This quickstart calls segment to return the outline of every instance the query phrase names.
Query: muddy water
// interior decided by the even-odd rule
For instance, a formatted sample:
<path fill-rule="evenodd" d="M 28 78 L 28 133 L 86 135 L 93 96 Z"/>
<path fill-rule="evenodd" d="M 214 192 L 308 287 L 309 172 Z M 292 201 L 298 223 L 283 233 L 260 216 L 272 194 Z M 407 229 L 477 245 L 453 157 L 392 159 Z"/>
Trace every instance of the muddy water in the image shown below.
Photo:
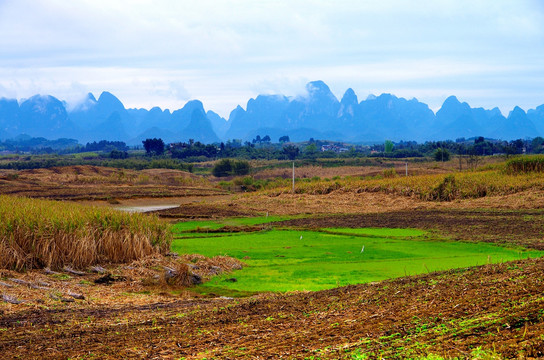
<path fill-rule="evenodd" d="M 160 205 L 147 205 L 141 206 L 143 205 L 137 206 L 114 206 L 115 209 L 123 211 L 132 212 L 145 212 L 161 210 L 173 208 L 175 208 L 179 206 L 179 204 L 175 204 L 169 205 L 162 204 Z"/>

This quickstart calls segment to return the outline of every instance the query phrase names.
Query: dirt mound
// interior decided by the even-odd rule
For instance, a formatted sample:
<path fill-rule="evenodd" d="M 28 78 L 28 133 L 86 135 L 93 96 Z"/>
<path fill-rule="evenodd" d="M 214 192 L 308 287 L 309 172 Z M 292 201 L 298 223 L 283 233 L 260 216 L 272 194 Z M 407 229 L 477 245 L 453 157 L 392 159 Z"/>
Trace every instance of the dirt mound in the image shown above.
<path fill-rule="evenodd" d="M 202 203 L 197 203 L 193 204 L 183 204 L 179 207 L 155 211 L 152 212 L 163 218 L 182 219 L 203 219 L 214 218 L 212 219 L 221 218 L 243 216 L 255 216 L 257 213 L 252 213 L 248 210 L 244 210 L 232 204 L 230 205 L 222 205 Z"/>

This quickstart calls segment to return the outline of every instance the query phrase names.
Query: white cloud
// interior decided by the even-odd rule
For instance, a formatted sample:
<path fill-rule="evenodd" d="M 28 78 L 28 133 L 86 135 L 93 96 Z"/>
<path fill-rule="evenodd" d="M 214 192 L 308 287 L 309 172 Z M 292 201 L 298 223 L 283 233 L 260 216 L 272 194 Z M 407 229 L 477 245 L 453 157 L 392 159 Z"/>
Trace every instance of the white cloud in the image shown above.
<path fill-rule="evenodd" d="M 467 94 L 467 99 L 506 107 L 508 96 L 521 101 L 519 94 L 526 96 L 525 104 L 539 105 L 544 102 L 544 93 L 534 86 L 534 78 L 542 79 L 544 51 L 544 7 L 539 0 L 510 1 L 506 0 L 448 0 L 434 1 L 412 0 L 356 1 L 265 0 L 252 2 L 241 0 L 129 0 L 82 0 L 71 2 L 60 0 L 0 0 L 0 96 L 27 97 L 39 92 L 52 94 L 64 99 L 79 99 L 88 92 L 112 91 L 128 106 L 180 108 L 189 98 L 199 98 L 208 109 L 213 109 L 225 115 L 238 104 L 245 105 L 249 97 L 262 93 L 302 94 L 307 81 L 323 79 L 340 98 L 346 87 L 353 87 L 361 98 L 370 93 L 403 91 L 403 96 L 436 99 L 438 94 Z M 418 93 L 404 95 L 403 90 L 412 89 Z"/>

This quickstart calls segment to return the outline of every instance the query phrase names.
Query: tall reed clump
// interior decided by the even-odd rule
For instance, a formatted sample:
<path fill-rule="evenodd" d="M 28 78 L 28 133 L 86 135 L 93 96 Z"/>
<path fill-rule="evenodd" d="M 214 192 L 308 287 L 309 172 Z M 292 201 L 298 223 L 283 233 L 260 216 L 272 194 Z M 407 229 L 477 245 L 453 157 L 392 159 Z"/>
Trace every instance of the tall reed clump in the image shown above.
<path fill-rule="evenodd" d="M 512 175 L 515 174 L 520 174 L 536 172 L 544 172 L 544 155 L 535 155 L 533 156 L 524 156 L 509 160 L 506 164 L 505 168 L 505 172 Z"/>
<path fill-rule="evenodd" d="M 68 265 L 78 268 L 84 268 L 91 265 L 104 262 L 126 262 L 135 260 L 154 253 L 166 253 L 170 247 L 172 236 L 168 225 L 154 216 L 125 213 L 111 209 L 91 207 L 75 204 L 0 195 L 0 268 L 19 270 L 48 267 L 55 269 Z"/>

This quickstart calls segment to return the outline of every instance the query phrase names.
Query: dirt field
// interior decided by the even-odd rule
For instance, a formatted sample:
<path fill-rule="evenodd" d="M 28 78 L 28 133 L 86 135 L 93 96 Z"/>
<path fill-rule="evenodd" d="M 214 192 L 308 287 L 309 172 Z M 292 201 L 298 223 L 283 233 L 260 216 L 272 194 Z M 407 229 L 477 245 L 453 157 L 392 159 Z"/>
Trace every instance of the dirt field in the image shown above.
<path fill-rule="evenodd" d="M 106 200 L 113 201 L 117 199 L 138 198 L 153 198 L 195 196 L 205 196 L 225 194 L 225 192 L 216 188 L 209 182 L 189 173 L 177 170 L 157 169 L 139 171 L 92 166 L 71 166 L 55 168 L 16 171 L 6 170 L 0 171 L 0 194 L 24 196 L 57 200 Z"/>
<path fill-rule="evenodd" d="M 185 288 L 160 282 L 160 263 L 113 265 L 108 269 L 118 281 L 102 284 L 94 282 L 103 275 L 89 273 L 80 277 L 67 274 L 48 275 L 39 270 L 21 274 L 3 270 L 0 275 L 0 357 L 28 359 L 116 359 L 120 358 L 177 359 L 194 359 L 353 358 L 359 353 L 372 358 L 411 358 L 433 354 L 451 358 L 499 358 L 544 358 L 544 259 L 531 259 L 522 261 L 428 274 L 370 284 L 358 285 L 312 293 L 264 294 L 244 299 L 205 298 Z M 158 211 L 166 220 L 265 215 L 308 215 L 304 218 L 283 222 L 278 226 L 299 227 L 405 227 L 431 230 L 435 235 L 458 240 L 515 244 L 542 250 L 544 246 L 544 192 L 524 192 L 502 196 L 447 202 L 431 202 L 380 193 L 344 193 L 335 191 L 326 195 L 302 195 L 224 194 L 188 174 L 167 172 L 144 174 L 127 171 L 110 173 L 86 168 L 77 170 L 45 170 L 34 173 L 19 172 L 17 178 L 5 172 L 0 178 L 0 192 L 59 199 L 83 199 L 96 204 L 92 199 L 117 199 L 116 190 L 122 205 L 148 204 L 162 192 L 181 204 L 179 208 Z M 18 305 L 6 301 L 5 295 L 21 301 Z M 83 294 L 84 299 L 73 298 L 70 294 Z"/>
<path fill-rule="evenodd" d="M 446 356 L 467 356 L 479 346 L 508 358 L 538 358 L 544 356 L 543 284 L 541 277 L 544 267 L 542 259 L 431 274 L 372 284 L 352 286 L 313 293 L 296 293 L 284 295 L 266 295 L 236 301 L 227 299 L 176 299 L 139 305 L 28 310 L 2 316 L 0 320 L 0 353 L 16 358 L 98 358 L 105 359 L 128 358 L 191 358 L 236 358 L 257 359 L 280 358 L 351 358 L 350 352 L 359 351 L 369 354 L 372 359 L 381 356 L 406 357 L 430 353 Z"/>

